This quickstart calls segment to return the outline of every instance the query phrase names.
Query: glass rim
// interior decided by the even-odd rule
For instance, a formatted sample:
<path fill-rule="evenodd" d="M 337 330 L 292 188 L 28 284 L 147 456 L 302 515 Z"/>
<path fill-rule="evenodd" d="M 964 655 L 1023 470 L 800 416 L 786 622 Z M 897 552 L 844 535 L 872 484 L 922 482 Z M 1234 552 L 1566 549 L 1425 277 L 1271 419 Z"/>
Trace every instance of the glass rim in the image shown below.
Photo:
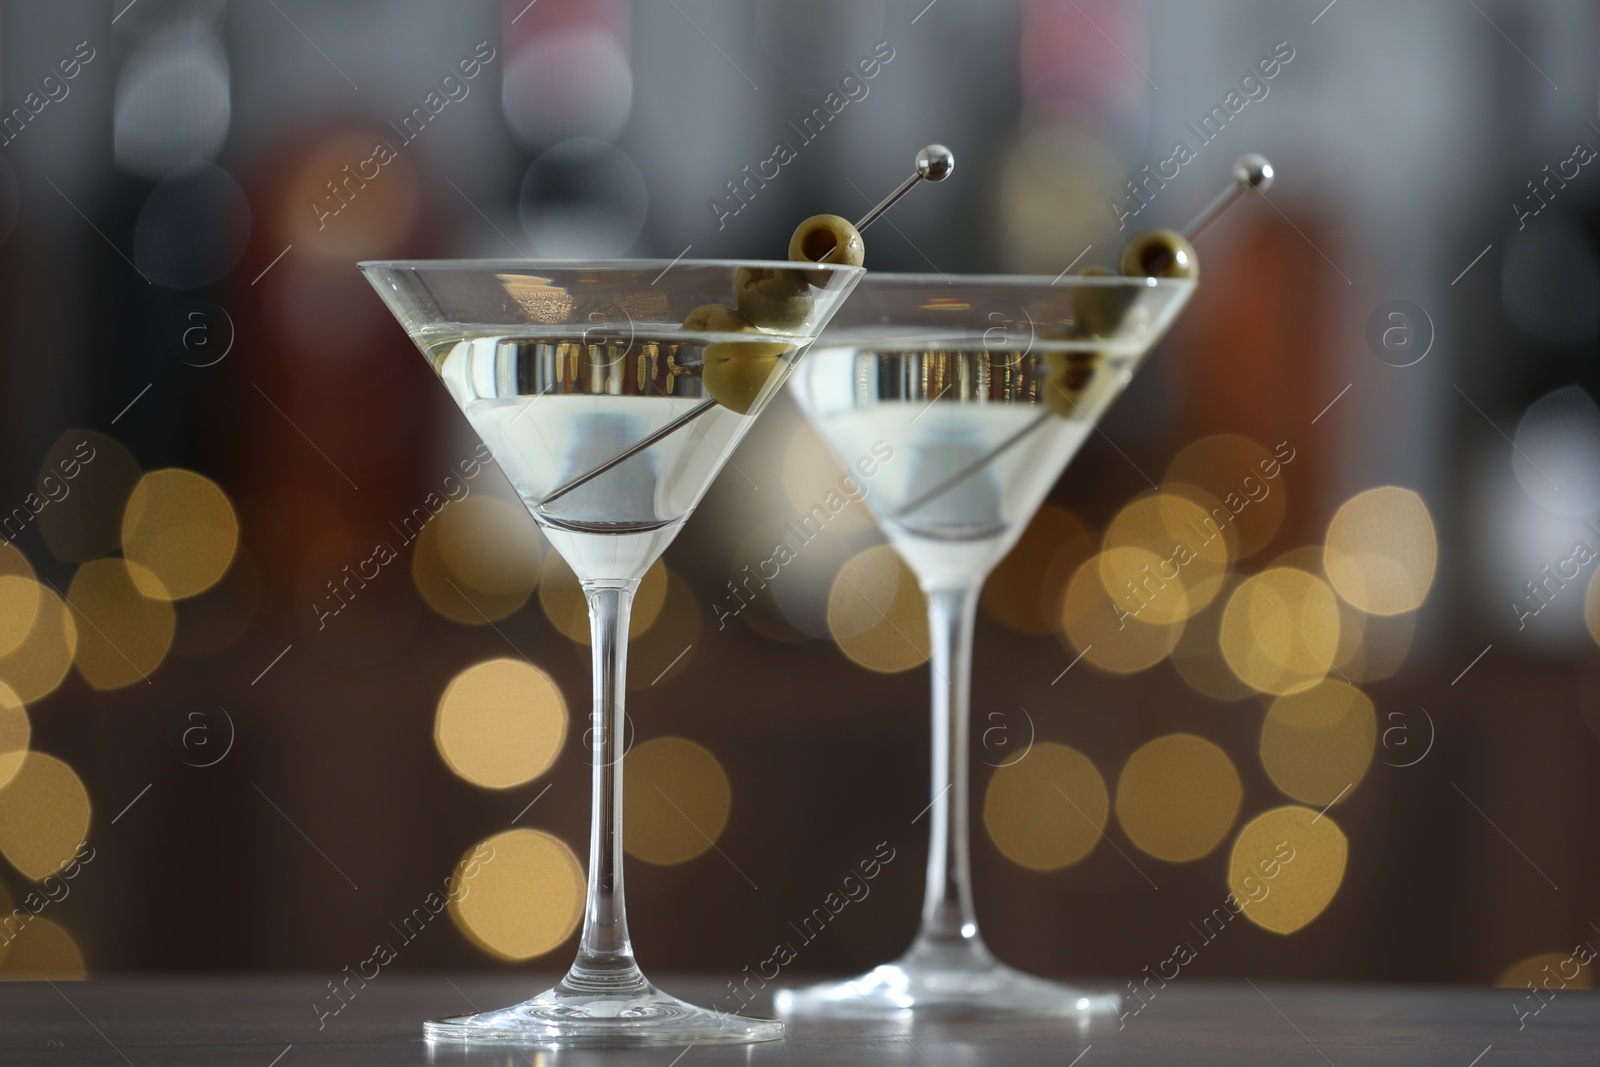
<path fill-rule="evenodd" d="M 675 267 L 748 268 L 823 270 L 847 277 L 853 273 L 868 274 L 867 268 L 835 263 L 804 263 L 799 261 L 739 259 L 670 259 L 656 258 L 632 259 L 551 259 L 539 261 L 509 258 L 487 259 L 454 258 L 437 259 L 361 260 L 354 265 L 360 270 L 411 270 L 415 271 L 500 270 L 536 271 L 545 270 L 602 270 L 613 271 L 658 269 L 664 272 Z"/>
<path fill-rule="evenodd" d="M 919 288 L 934 291 L 945 289 L 956 291 L 966 288 L 982 289 L 993 288 L 1064 289 L 1079 285 L 1089 286 L 1189 290 L 1198 286 L 1198 278 L 1181 279 L 1116 275 L 1076 275 L 948 274 L 908 272 L 904 273 L 867 270 L 866 275 L 857 285 L 856 291 L 898 283 L 907 288 Z"/>

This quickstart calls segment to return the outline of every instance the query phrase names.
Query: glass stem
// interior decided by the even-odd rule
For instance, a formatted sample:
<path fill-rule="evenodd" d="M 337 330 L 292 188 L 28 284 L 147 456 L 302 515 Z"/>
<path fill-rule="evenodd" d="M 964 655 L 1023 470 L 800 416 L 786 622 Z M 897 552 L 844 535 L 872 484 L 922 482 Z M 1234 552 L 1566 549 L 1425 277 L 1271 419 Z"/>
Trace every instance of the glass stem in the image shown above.
<path fill-rule="evenodd" d="M 931 837 L 921 926 L 910 956 L 945 966 L 986 966 L 993 959 L 979 936 L 973 905 L 969 839 L 970 788 L 969 783 L 970 688 L 974 625 L 980 582 L 965 587 L 928 590 L 928 603 L 931 650 L 932 801 L 929 809 Z"/>
<path fill-rule="evenodd" d="M 583 583 L 590 614 L 593 670 L 593 710 L 590 727 L 593 766 L 592 811 L 586 909 L 577 958 L 559 988 L 566 993 L 633 995 L 650 989 L 635 963 L 626 922 L 623 871 L 624 705 L 628 627 L 637 580 L 590 580 Z"/>

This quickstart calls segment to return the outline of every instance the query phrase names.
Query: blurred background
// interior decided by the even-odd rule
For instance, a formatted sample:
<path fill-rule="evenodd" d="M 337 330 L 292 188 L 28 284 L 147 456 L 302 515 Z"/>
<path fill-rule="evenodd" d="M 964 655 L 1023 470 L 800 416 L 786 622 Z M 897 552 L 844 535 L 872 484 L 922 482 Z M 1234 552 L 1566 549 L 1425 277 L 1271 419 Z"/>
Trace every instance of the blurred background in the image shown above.
<path fill-rule="evenodd" d="M 1600 934 L 1600 368 L 1599 20 L 1593 3 L 1029 0 L 313 2 L 302 0 L 5 1 L 0 7 L 0 283 L 10 331 L 0 366 L 0 774 L 0 976 L 55 977 L 160 969 L 301 969 L 336 980 L 390 944 L 396 969 L 561 969 L 571 957 L 587 848 L 587 625 L 578 589 L 353 263 L 382 257 L 778 256 L 796 220 L 822 210 L 854 217 L 906 175 L 917 147 L 939 140 L 959 156 L 953 179 L 910 196 L 867 240 L 873 269 L 1051 274 L 1115 256 L 1136 229 L 1181 225 L 1222 187 L 1238 154 L 1263 151 L 1280 175 L 1268 198 L 1244 199 L 1197 242 L 1205 279 L 1185 315 L 1075 461 L 986 591 L 975 647 L 973 822 L 978 915 L 991 946 L 1017 967 L 1122 984 L 1166 959 L 1237 885 L 1236 843 L 1317 817 L 1318 833 L 1261 907 L 1204 946 L 1192 973 L 1231 976 L 1517 984 Z M 856 503 L 735 618 L 728 585 L 770 554 L 774 531 L 821 502 L 843 474 L 785 396 L 770 408 L 642 590 L 630 666 L 630 774 L 671 788 L 628 793 L 631 927 L 645 969 L 740 976 L 885 843 L 895 856 L 790 969 L 853 972 L 898 954 L 916 928 L 926 847 L 928 677 L 921 596 Z M 1208 495 L 1238 513 L 1234 537 L 1187 575 L 1186 609 L 1134 622 L 1135 639 L 1104 631 L 1107 561 L 1152 542 L 1152 515 Z M 495 849 L 462 904 L 439 915 L 427 902 L 483 843 Z M 1092 819 L 1062 816 L 1039 767 L 1069 779 Z M 748 182 L 781 141 L 799 149 L 775 179 Z M 1246 610 L 1239 589 L 1267 589 L 1277 617 Z M 1243 477 L 1275 454 L 1275 477 Z"/>

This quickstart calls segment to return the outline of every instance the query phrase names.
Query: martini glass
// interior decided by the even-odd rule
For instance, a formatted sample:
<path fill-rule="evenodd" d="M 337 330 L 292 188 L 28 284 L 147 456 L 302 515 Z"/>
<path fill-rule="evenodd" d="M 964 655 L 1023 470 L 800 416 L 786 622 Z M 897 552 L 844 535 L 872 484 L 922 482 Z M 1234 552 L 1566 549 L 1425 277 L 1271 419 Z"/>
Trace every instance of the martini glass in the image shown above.
<path fill-rule="evenodd" d="M 1079 990 L 1021 973 L 998 962 L 979 936 L 972 900 L 969 842 L 969 704 L 974 618 L 984 578 L 1013 546 L 1051 487 L 1190 295 L 1194 281 L 1106 276 L 1041 277 L 904 275 L 873 273 L 861 283 L 794 376 L 793 387 L 805 414 L 843 464 L 885 441 L 894 449 L 865 498 L 886 537 L 914 572 L 928 600 L 932 686 L 931 842 L 921 928 L 906 955 L 855 979 L 778 993 L 779 1013 L 860 1016 L 984 1013 L 1087 1015 L 1118 1011 L 1119 994 Z M 1053 380 L 1062 384 L 1053 399 L 1046 387 Z"/>
<path fill-rule="evenodd" d="M 757 1042 L 782 1037 L 782 1022 L 736 1017 L 691 1005 L 656 990 L 636 965 L 625 919 L 622 810 L 625 671 L 630 604 L 643 575 L 681 529 L 728 457 L 808 345 L 864 272 L 856 267 L 811 264 L 803 272 L 808 295 L 804 316 L 785 329 L 722 333 L 684 328 L 691 309 L 730 299 L 739 268 L 793 271 L 790 263 L 628 260 L 531 265 L 525 261 L 366 262 L 359 266 L 486 443 L 533 517 L 581 581 L 590 612 L 593 656 L 592 811 L 586 906 L 576 961 L 555 987 L 511 1008 L 426 1022 L 425 1033 L 432 1040 L 524 1044 L 544 1047 L 686 1045 Z M 710 398 L 702 374 L 709 347 L 718 359 L 749 354 L 754 372 L 736 401 L 743 414 Z"/>

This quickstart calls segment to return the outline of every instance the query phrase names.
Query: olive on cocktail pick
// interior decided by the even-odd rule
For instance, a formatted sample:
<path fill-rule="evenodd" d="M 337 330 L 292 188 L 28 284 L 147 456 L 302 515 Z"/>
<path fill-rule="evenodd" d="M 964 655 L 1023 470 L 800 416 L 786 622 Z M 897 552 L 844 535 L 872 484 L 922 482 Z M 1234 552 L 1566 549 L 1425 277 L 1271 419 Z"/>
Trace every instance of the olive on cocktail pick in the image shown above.
<path fill-rule="evenodd" d="M 720 405 L 741 414 L 746 413 L 791 346 L 780 342 L 742 341 L 712 342 L 704 347 L 701 380 L 706 393 Z M 754 325 L 737 309 L 719 304 L 707 304 L 694 309 L 685 317 L 684 330 L 712 333 L 756 333 Z"/>
<path fill-rule="evenodd" d="M 1073 291 L 1074 316 L 1079 332 L 1098 337 L 1108 337 L 1115 333 L 1128 309 L 1136 298 L 1137 292 L 1124 285 L 1084 285 L 1075 287 Z M 1115 277 L 1116 272 L 1102 266 L 1088 265 L 1078 273 L 1084 277 Z"/>
<path fill-rule="evenodd" d="M 712 322 L 730 323 L 727 313 L 737 315 L 746 326 L 731 325 L 732 332 L 744 332 L 745 328 L 790 332 L 803 326 L 813 312 L 811 287 L 827 285 L 829 272 L 779 267 L 741 267 L 734 274 L 734 298 L 737 309 L 712 304 L 695 309 L 685 321 L 685 328 L 718 331 Z M 791 262 L 865 265 L 861 232 L 920 181 L 941 181 L 953 171 L 953 154 L 942 145 L 928 145 L 917 153 L 914 173 L 854 225 L 840 215 L 822 214 L 806 219 L 793 231 L 787 253 Z M 709 396 L 719 404 L 744 415 L 792 345 L 751 340 L 712 343 L 705 348 L 701 380 Z"/>
<path fill-rule="evenodd" d="M 1044 379 L 1040 387 L 1041 395 L 1052 413 L 1061 417 L 1088 417 L 1079 404 L 1098 370 L 1102 358 L 1099 353 L 1091 351 L 1052 352 L 1043 354 Z"/>
<path fill-rule="evenodd" d="M 1179 232 L 1155 231 L 1135 236 L 1124 249 L 1120 263 L 1123 274 L 1131 276 L 1198 278 L 1199 265 L 1190 242 L 1236 199 L 1246 191 L 1264 193 L 1271 185 L 1275 177 L 1273 165 L 1259 153 L 1247 153 L 1236 160 L 1231 168 L 1231 183 Z"/>
<path fill-rule="evenodd" d="M 1123 249 L 1119 262 L 1120 270 L 1125 276 L 1194 279 L 1199 277 L 1198 259 L 1190 242 L 1176 231 L 1163 229 L 1141 233 L 1132 238 Z"/>

